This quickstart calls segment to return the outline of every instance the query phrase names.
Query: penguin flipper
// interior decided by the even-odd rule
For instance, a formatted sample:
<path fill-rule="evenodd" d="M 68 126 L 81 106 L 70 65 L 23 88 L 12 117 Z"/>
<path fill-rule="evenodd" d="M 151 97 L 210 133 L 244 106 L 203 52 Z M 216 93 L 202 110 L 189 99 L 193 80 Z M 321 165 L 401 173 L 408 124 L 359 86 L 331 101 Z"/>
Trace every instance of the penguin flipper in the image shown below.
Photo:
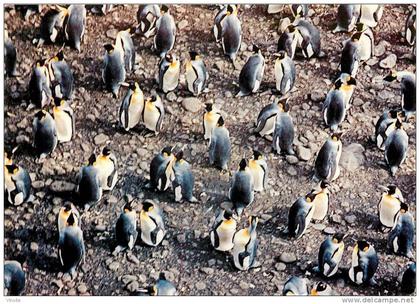
<path fill-rule="evenodd" d="M 297 224 L 298 226 L 298 230 L 296 234 L 296 237 L 299 238 L 302 236 L 306 227 L 306 221 L 305 223 L 306 217 L 304 215 L 300 215 L 298 214 Z"/>

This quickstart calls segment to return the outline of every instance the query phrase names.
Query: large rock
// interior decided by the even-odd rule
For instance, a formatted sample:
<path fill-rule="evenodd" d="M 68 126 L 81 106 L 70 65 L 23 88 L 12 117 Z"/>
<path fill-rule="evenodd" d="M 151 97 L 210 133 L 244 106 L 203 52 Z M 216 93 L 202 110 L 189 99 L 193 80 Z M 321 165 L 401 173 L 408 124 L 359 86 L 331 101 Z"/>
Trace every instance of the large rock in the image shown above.
<path fill-rule="evenodd" d="M 343 149 L 340 160 L 340 166 L 346 170 L 347 171 L 354 171 L 364 164 L 365 158 L 364 154 L 363 154 L 365 150 L 363 146 L 357 143 L 353 143 L 349 145 L 344 147 L 343 148 Z"/>
<path fill-rule="evenodd" d="M 379 66 L 384 69 L 391 69 L 396 65 L 397 57 L 395 54 L 391 54 L 384 59 L 380 61 Z"/>
<path fill-rule="evenodd" d="M 74 190 L 75 186 L 75 184 L 69 182 L 63 181 L 55 181 L 51 184 L 50 188 L 52 191 L 57 192 L 69 192 Z"/>
<path fill-rule="evenodd" d="M 296 148 L 296 152 L 298 157 L 302 160 L 307 161 L 311 158 L 312 154 L 310 149 L 306 148 L 301 145 L 298 145 Z"/>
<path fill-rule="evenodd" d="M 199 99 L 194 97 L 188 97 L 190 98 L 185 98 L 182 102 L 182 107 L 183 105 L 184 109 L 190 112 L 195 113 L 199 111 L 202 107 L 201 103 Z"/>

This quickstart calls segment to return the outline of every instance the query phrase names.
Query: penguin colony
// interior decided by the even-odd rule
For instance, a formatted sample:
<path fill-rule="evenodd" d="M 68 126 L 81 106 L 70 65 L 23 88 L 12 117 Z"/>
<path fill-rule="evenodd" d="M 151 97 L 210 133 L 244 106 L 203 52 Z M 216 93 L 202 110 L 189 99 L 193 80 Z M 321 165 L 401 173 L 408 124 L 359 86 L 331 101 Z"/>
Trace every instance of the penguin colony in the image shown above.
<path fill-rule="evenodd" d="M 114 41 L 103 42 L 103 64 L 97 86 L 102 82 L 105 97 L 116 107 L 118 132 L 128 135 L 141 130 L 141 136 L 154 138 L 165 134 L 165 109 L 168 105 L 168 92 L 181 91 L 181 74 L 185 72 L 185 92 L 203 101 L 201 134 L 193 139 L 208 146 L 207 165 L 220 170 L 220 178 L 229 174 L 230 186 L 224 198 L 215 203 L 214 216 L 208 230 L 208 255 L 223 255 L 229 263 L 229 268 L 251 273 L 265 263 L 264 252 L 259 250 L 259 242 L 268 235 L 262 233 L 260 216 L 249 212 L 253 205 L 265 203 L 258 197 L 269 188 L 269 180 L 275 178 L 270 169 L 269 154 L 251 148 L 238 164 L 232 163 L 235 141 L 231 140 L 229 129 L 233 127 L 233 118 L 218 105 L 205 99 L 211 77 L 207 67 L 211 61 L 198 50 L 189 50 L 189 57 L 184 61 L 173 49 L 179 35 L 175 19 L 169 6 L 145 5 L 138 8 L 135 27 L 117 31 Z M 336 75 L 325 97 L 320 116 L 329 135 L 315 157 L 312 173 L 308 180 L 308 192 L 290 203 L 286 223 L 278 223 L 282 236 L 293 243 L 311 232 L 312 223 L 328 223 L 332 208 L 340 208 L 334 198 L 335 184 L 342 174 L 339 164 L 347 131 L 342 128 L 358 89 L 357 77 L 368 60 L 374 55 L 375 32 L 379 30 L 384 9 L 381 5 L 341 5 L 332 7 L 338 19 L 333 32 L 348 32 L 350 38 L 342 43 L 342 52 Z M 31 156 L 40 165 L 54 157 L 57 149 L 64 151 L 69 148 L 78 131 L 75 125 L 75 117 L 84 120 L 83 113 L 74 113 L 75 77 L 64 53 L 73 52 L 67 46 L 83 53 L 87 20 L 94 14 L 107 15 L 114 9 L 113 5 L 96 5 L 88 7 L 90 14 L 84 5 L 67 6 L 16 6 L 27 21 L 35 14 L 41 14 L 39 36 L 32 41 L 39 49 L 47 45 L 60 47 L 56 52 L 34 60 L 28 87 L 28 96 L 32 103 L 29 109 L 34 112 Z M 292 110 L 294 86 L 299 76 L 295 63 L 328 58 L 321 44 L 320 31 L 310 18 L 308 5 L 268 5 L 268 14 L 282 14 L 283 30 L 272 53 L 266 46 L 254 44 L 237 80 L 236 98 L 257 94 L 265 82 L 273 82 L 274 101 L 262 107 L 252 131 L 264 141 L 279 161 L 296 154 L 294 144 L 297 134 Z M 413 203 L 405 200 L 403 191 L 397 186 L 399 173 L 407 157 L 409 139 L 406 130 L 414 123 L 416 107 L 415 73 L 392 70 L 381 78 L 387 83 L 397 83 L 393 87 L 400 92 L 401 100 L 394 102 L 398 107 L 386 108 L 376 123 L 371 146 L 382 154 L 393 183 L 379 187 L 377 213 L 378 228 L 387 244 L 386 255 L 403 256 L 414 262 L 397 271 L 403 276 L 398 286 L 400 293 L 414 293 L 416 268 L 414 246 L 415 225 L 412 211 Z M 150 192 L 153 199 L 128 195 L 114 204 L 119 210 L 107 225 L 112 226 L 113 234 L 107 233 L 103 239 L 113 244 L 109 255 L 122 258 L 145 247 L 168 246 L 168 214 L 159 202 L 159 196 L 167 194 L 174 203 L 174 208 L 183 208 L 187 205 L 197 206 L 198 185 L 192 169 L 203 164 L 190 163 L 184 144 L 162 146 L 150 162 L 148 182 L 136 185 L 136 192 Z M 92 227 L 86 218 L 100 211 L 107 196 L 124 184 L 125 177 L 111 140 L 95 149 L 79 169 L 75 188 L 58 211 L 56 222 L 58 271 L 74 280 L 88 269 L 86 258 L 94 252 L 85 249 Z M 331 295 L 333 281 L 344 277 L 347 283 L 378 289 L 382 278 L 377 272 L 381 260 L 368 233 L 356 238 L 342 228 L 319 241 L 318 260 L 300 276 L 290 276 L 280 289 L 282 295 Z M 213 28 L 208 29 L 231 65 L 237 65 L 243 39 L 241 7 L 234 5 L 222 5 L 214 17 Z M 20 146 L 4 151 L 5 200 L 13 208 L 34 203 L 31 175 L 20 164 Z M 133 75 L 136 64 L 136 42 L 151 40 L 152 56 L 159 56 L 156 81 L 157 90 L 153 91 Z M 25 272 L 18 260 L 5 261 L 5 287 L 10 295 L 25 295 Z M 132 289 L 133 294 L 178 295 L 177 287 L 161 272 L 151 285 Z M 5 38 L 5 73 L 7 77 L 19 77 L 19 59 L 25 51 L 15 48 L 7 32 Z M 404 34 L 405 42 L 415 50 L 415 9 L 408 12 Z M 275 77 L 269 81 L 263 74 L 269 68 L 273 68 Z M 350 249 L 348 267 L 343 259 L 347 245 Z M 228 171 L 237 165 L 235 172 Z"/>

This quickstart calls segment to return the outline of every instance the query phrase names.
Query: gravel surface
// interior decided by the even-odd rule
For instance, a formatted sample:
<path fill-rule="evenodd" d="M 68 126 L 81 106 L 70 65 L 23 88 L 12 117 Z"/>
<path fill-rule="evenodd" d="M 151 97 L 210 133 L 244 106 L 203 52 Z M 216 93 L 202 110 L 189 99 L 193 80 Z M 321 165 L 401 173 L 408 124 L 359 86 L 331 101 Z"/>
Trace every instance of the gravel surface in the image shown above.
<path fill-rule="evenodd" d="M 312 21 L 321 30 L 322 46 L 328 57 L 321 59 L 295 60 L 298 75 L 294 91 L 290 94 L 291 114 L 295 124 L 296 136 L 294 144 L 298 155 L 283 157 L 272 154 L 270 142 L 255 136 L 251 132 L 260 109 L 274 100 L 274 55 L 279 35 L 277 31 L 280 18 L 289 14 L 287 7 L 282 14 L 268 15 L 265 6 L 254 5 L 241 9 L 239 16 L 242 22 L 243 43 L 237 59 L 236 68 L 224 57 L 221 46 L 215 43 L 211 29 L 217 6 L 170 6 L 178 28 L 174 52 L 181 58 L 182 70 L 190 48 L 203 53 L 210 76 L 209 92 L 193 99 L 186 89 L 184 75 L 177 90 L 163 99 L 167 112 L 161 134 L 156 137 L 144 138 L 141 126 L 128 133 L 119 126 L 117 115 L 122 96 L 117 101 L 104 91 L 101 78 L 103 44 L 111 42 L 117 31 L 136 26 L 137 5 L 120 5 L 105 16 L 88 14 L 85 38 L 80 54 L 66 46 L 64 51 L 75 77 L 76 88 L 72 103 L 76 119 L 76 136 L 71 143 L 59 144 L 55 152 L 42 163 L 38 163 L 32 152 L 32 120 L 36 110 L 30 107 L 27 89 L 32 67 L 36 59 L 54 55 L 62 45 L 47 45 L 38 50 L 32 43 L 39 27 L 40 15 L 33 15 L 27 23 L 15 9 L 6 9 L 5 20 L 9 34 L 18 51 L 18 77 L 5 80 L 5 147 L 10 150 L 20 144 L 14 160 L 31 173 L 35 201 L 17 207 L 5 205 L 5 259 L 16 259 L 22 262 L 27 276 L 26 295 L 127 295 L 154 282 L 161 271 L 176 285 L 180 295 L 279 295 L 286 280 L 292 275 L 306 276 L 312 285 L 322 279 L 309 272 L 316 262 L 321 241 L 336 230 L 349 233 L 342 261 L 343 275 L 327 281 L 337 295 L 399 295 L 399 280 L 409 262 L 408 258 L 386 254 L 386 235 L 378 230 L 377 204 L 382 194 L 376 185 L 396 183 L 410 204 L 412 215 L 416 213 L 416 196 L 415 171 L 416 138 L 414 122 L 405 126 L 409 137 L 408 157 L 394 179 L 382 164 L 383 155 L 370 140 L 377 119 L 384 109 L 400 103 L 399 84 L 384 84 L 382 78 L 389 72 L 379 67 L 394 60 L 398 70 L 415 70 L 415 64 L 406 57 L 412 51 L 402 38 L 408 5 L 386 5 L 382 19 L 375 30 L 376 56 L 359 68 L 353 106 L 341 128 L 346 131 L 342 139 L 347 156 L 340 177 L 333 183 L 329 215 L 324 222 L 311 226 L 299 240 L 285 238 L 280 231 L 286 226 L 288 209 L 297 198 L 310 190 L 314 185 L 310 179 L 315 156 L 328 134 L 320 113 L 323 100 L 336 76 L 343 41 L 349 36 L 344 33 L 332 34 L 338 6 L 312 5 Z M 236 170 L 241 157 L 252 157 L 252 149 L 258 149 L 266 154 L 269 170 L 268 186 L 265 192 L 256 194 L 254 203 L 246 211 L 237 229 L 247 226 L 247 215 L 256 214 L 261 219 L 257 229 L 260 244 L 257 259 L 261 267 L 244 272 L 235 271 L 230 255 L 213 251 L 208 234 L 216 208 L 227 199 L 230 176 L 208 166 L 207 145 L 203 139 L 201 118 L 204 111 L 204 103 L 212 101 L 221 106 L 233 146 L 230 172 Z M 83 215 L 82 226 L 86 248 L 86 263 L 80 267 L 75 280 L 60 272 L 56 220 L 59 209 L 66 201 L 71 200 L 77 172 L 93 151 L 98 152 L 108 141 L 119 162 L 119 180 L 114 190 L 104 195 L 100 203 Z M 162 244 L 154 249 L 138 243 L 133 250 L 113 256 L 115 223 L 124 204 L 125 194 L 139 199 L 153 198 L 163 206 L 167 234 Z M 155 194 L 141 189 L 149 175 L 148 166 L 153 156 L 165 145 L 185 145 L 184 157 L 192 164 L 196 179 L 195 196 L 200 199 L 198 204 L 175 203 L 172 193 Z M 355 240 L 365 238 L 375 246 L 380 261 L 376 276 L 378 287 L 361 287 L 351 284 L 345 275 L 351 262 L 351 252 Z M 267 62 L 266 71 L 259 93 L 249 97 L 235 98 L 239 73 L 252 49 L 252 42 L 260 45 Z M 158 70 L 158 57 L 151 52 L 152 38 L 146 39 L 135 35 L 134 39 L 137 55 L 135 70 L 127 79 L 138 81 L 146 97 L 156 90 L 155 78 Z"/>

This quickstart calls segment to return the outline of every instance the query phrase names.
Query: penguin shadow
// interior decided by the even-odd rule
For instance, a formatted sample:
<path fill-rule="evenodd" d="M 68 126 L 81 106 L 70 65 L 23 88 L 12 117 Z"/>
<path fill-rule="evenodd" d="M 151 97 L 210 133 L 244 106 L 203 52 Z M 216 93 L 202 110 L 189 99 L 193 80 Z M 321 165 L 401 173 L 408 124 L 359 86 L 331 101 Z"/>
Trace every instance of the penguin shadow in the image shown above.
<path fill-rule="evenodd" d="M 280 208 L 274 208 L 273 213 L 272 211 L 273 216 L 272 218 L 259 224 L 259 229 L 260 233 L 273 236 L 277 238 L 285 239 L 286 240 L 291 240 L 287 233 L 284 232 L 284 230 L 287 226 L 288 219 L 287 218 L 288 212 L 288 207 L 283 206 Z"/>

